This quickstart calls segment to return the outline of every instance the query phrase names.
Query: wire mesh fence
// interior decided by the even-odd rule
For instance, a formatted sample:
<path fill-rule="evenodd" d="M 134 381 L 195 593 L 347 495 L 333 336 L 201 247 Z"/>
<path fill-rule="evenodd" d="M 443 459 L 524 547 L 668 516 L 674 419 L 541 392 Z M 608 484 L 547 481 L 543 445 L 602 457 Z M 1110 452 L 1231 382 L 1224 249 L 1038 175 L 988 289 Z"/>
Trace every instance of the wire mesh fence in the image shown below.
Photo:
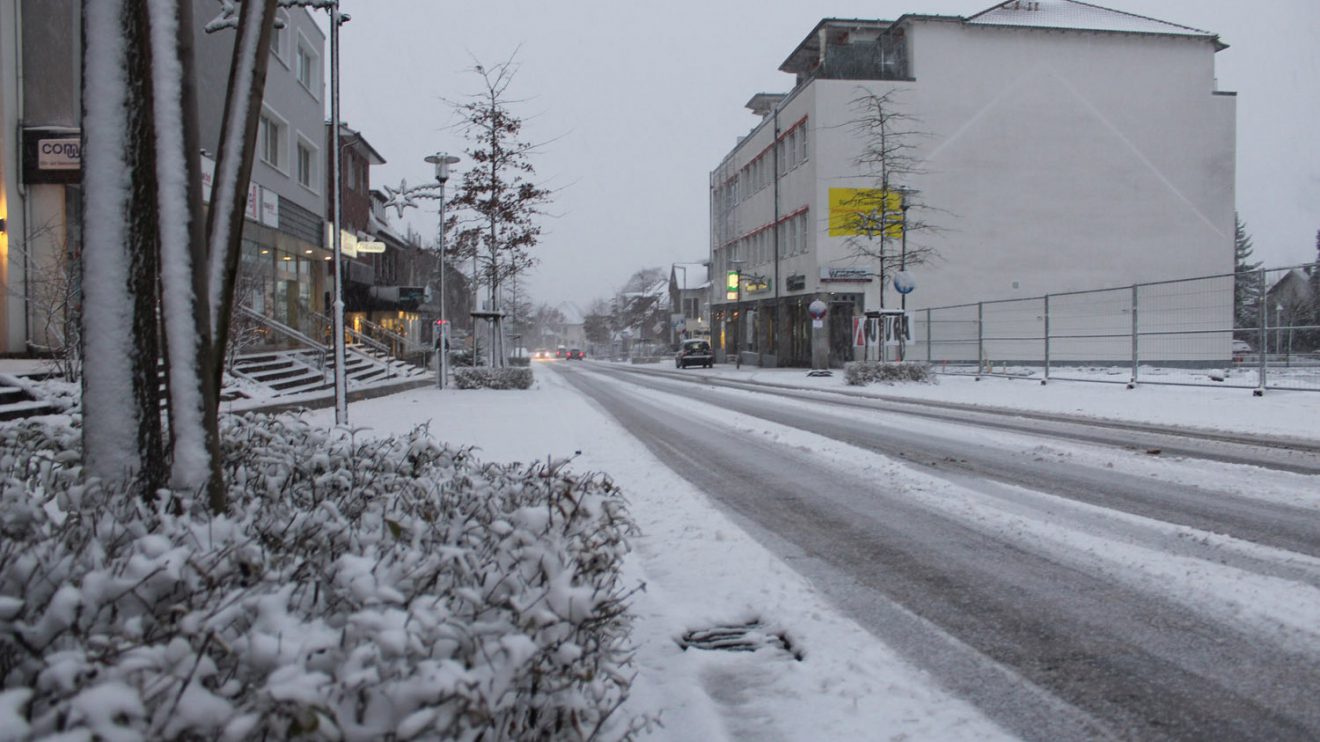
<path fill-rule="evenodd" d="M 1320 263 L 1299 266 L 1132 285 L 1127 287 L 1051 294 L 1039 297 L 930 308 L 915 312 L 909 359 L 926 359 L 937 373 L 982 375 L 1135 384 L 1218 385 L 1260 390 L 1275 389 L 1320 391 Z"/>

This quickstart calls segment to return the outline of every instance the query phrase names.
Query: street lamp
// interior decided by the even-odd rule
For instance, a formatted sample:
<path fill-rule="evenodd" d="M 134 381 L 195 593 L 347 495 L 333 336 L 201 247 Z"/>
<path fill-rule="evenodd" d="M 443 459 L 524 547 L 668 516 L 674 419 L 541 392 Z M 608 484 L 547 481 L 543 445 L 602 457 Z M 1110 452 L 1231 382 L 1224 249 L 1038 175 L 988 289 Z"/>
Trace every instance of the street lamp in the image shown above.
<path fill-rule="evenodd" d="M 426 157 L 425 162 L 435 165 L 435 178 L 438 184 L 439 220 L 437 243 L 438 247 L 440 320 L 440 341 L 438 345 L 439 362 L 437 364 L 437 387 L 443 389 L 447 383 L 448 365 L 448 338 L 449 330 L 447 322 L 445 300 L 444 207 L 445 186 L 449 177 L 449 167 L 458 162 L 460 158 L 438 151 L 436 154 Z"/>
<path fill-rule="evenodd" d="M 687 319 L 686 308 L 684 292 L 687 287 L 686 274 L 686 266 L 675 263 L 671 263 L 671 270 L 679 270 L 683 271 L 683 281 L 678 290 L 679 306 L 680 312 L 684 318 L 684 330 L 686 333 Z M 673 328 L 673 341 L 677 343 L 678 337 L 678 333 L 677 328 Z"/>

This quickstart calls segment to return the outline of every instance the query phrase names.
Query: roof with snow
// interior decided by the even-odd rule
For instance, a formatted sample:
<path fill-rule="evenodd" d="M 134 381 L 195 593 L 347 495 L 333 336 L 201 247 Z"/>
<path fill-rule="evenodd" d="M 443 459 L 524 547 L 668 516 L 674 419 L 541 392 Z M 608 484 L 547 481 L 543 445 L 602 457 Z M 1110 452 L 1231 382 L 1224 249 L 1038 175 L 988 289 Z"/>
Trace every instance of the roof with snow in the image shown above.
<path fill-rule="evenodd" d="M 1007 0 L 968 18 L 968 24 L 1036 27 L 1117 32 L 1165 34 L 1195 36 L 1216 36 L 1210 32 L 1148 17 L 1107 8 L 1078 0 Z"/>
<path fill-rule="evenodd" d="M 709 285 L 708 268 L 704 263 L 674 263 L 673 268 L 674 280 L 678 290 L 693 290 L 705 288 Z"/>

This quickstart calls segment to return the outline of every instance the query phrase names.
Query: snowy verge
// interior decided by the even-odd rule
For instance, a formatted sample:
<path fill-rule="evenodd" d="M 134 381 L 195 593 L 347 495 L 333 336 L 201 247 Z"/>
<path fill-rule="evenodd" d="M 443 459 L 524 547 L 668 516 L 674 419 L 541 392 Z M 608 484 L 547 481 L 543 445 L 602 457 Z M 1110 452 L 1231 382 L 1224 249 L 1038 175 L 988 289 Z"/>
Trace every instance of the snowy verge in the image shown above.
<path fill-rule="evenodd" d="M 384 439 L 363 440 L 348 431 L 317 429 L 295 416 L 226 417 L 223 432 L 231 512 L 213 517 L 197 502 L 163 493 L 152 504 L 129 498 L 82 477 L 78 429 L 34 421 L 0 428 L 0 615 L 0 731 L 20 737 L 66 734 L 71 738 L 271 738 L 376 739 L 585 739 L 605 728 L 613 738 L 630 736 L 648 721 L 615 717 L 631 684 L 628 598 L 620 572 L 633 524 L 609 478 L 571 474 L 561 461 L 497 466 L 477 461 L 469 449 L 440 445 L 422 428 Z"/>

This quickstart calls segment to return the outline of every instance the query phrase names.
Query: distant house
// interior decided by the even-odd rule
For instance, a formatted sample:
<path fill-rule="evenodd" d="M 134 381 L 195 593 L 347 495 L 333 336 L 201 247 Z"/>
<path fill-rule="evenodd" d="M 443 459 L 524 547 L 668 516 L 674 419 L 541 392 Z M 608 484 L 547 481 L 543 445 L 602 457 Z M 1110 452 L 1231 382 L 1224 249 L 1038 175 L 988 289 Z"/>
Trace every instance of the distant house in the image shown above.
<path fill-rule="evenodd" d="M 710 297 L 710 283 L 707 264 L 701 263 L 676 263 L 671 266 L 669 282 L 670 305 L 673 310 L 671 314 L 671 340 L 676 341 L 680 338 L 685 338 L 710 335 L 709 315 Z"/>
<path fill-rule="evenodd" d="M 587 348 L 587 342 L 584 327 L 584 315 L 581 309 L 573 302 L 566 301 L 556 305 L 556 309 L 562 314 L 564 321 L 560 328 L 560 336 L 563 344 L 571 348 Z"/>

